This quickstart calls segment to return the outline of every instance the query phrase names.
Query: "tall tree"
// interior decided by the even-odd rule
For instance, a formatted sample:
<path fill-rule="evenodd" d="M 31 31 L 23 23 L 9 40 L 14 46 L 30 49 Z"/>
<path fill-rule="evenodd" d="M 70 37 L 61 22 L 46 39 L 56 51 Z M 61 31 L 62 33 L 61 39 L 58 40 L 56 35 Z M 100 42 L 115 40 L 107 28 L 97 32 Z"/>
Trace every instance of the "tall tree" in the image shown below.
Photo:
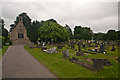
<path fill-rule="evenodd" d="M 66 24 L 65 27 L 66 31 L 67 30 L 69 37 L 70 38 L 74 37 L 73 36 L 71 28 Z"/>
<path fill-rule="evenodd" d="M 47 42 L 51 40 L 52 38 L 54 42 L 58 42 L 67 41 L 69 39 L 67 30 L 65 29 L 66 28 L 60 25 L 56 22 L 53 20 L 51 22 L 51 19 L 43 22 L 42 20 L 42 23 L 40 24 L 42 24 L 40 28 L 39 29 L 39 34 L 42 41 L 46 41 Z"/>
<path fill-rule="evenodd" d="M 75 26 L 74 31 L 74 38 L 76 39 L 80 39 L 91 40 L 91 39 L 93 35 L 93 33 L 91 29 L 87 27 Z"/>
<path fill-rule="evenodd" d="M 105 33 L 97 33 L 95 34 L 94 35 L 94 40 L 105 40 Z"/>
<path fill-rule="evenodd" d="M 118 35 L 116 31 L 114 30 L 109 30 L 106 34 L 106 39 L 109 40 L 117 40 L 118 38 L 118 36 L 116 35 Z"/>
<path fill-rule="evenodd" d="M 0 25 L 2 25 L 0 29 L 0 33 L 2 33 L 2 35 L 1 36 L 5 38 L 5 43 L 7 41 L 8 37 L 8 30 L 5 28 L 4 27 L 5 24 L 3 19 L 0 19 L 0 23 L 3 23 Z"/>
<path fill-rule="evenodd" d="M 38 38 L 39 38 L 39 33 L 38 35 L 39 31 L 38 31 L 41 26 L 41 23 L 40 22 L 36 20 L 37 21 L 33 21 L 31 26 L 28 28 L 27 29 L 28 36 L 31 41 L 36 43 Z"/>

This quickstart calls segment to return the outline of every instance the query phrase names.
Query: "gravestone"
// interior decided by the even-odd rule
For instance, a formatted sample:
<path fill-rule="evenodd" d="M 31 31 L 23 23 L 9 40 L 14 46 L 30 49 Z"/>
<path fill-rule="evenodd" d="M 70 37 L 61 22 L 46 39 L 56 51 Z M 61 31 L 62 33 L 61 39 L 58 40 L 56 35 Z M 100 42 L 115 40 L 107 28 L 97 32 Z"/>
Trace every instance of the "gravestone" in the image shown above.
<path fill-rule="evenodd" d="M 98 43 L 95 43 L 95 47 L 98 47 Z"/>
<path fill-rule="evenodd" d="M 53 45 L 53 39 L 51 39 L 51 45 Z"/>
<path fill-rule="evenodd" d="M 43 46 L 42 45 L 41 50 L 46 50 L 47 48 L 47 46 Z"/>
<path fill-rule="evenodd" d="M 75 57 L 71 58 L 74 60 L 78 60 L 79 59 Z"/>
<path fill-rule="evenodd" d="M 77 56 L 81 56 L 84 55 L 83 51 L 81 50 L 81 46 L 82 42 L 80 40 L 77 45 L 78 45 L 78 52 L 76 54 Z"/>
<path fill-rule="evenodd" d="M 58 49 L 62 49 L 64 47 L 60 45 L 57 46 Z"/>
<path fill-rule="evenodd" d="M 115 48 L 113 44 L 111 51 L 115 51 Z"/>
<path fill-rule="evenodd" d="M 93 70 L 95 71 L 100 70 L 104 68 L 104 59 L 92 59 L 93 63 Z"/>
<path fill-rule="evenodd" d="M 42 46 L 42 44 L 40 38 L 38 38 L 36 48 L 41 48 Z"/>
<path fill-rule="evenodd" d="M 70 44 L 71 44 L 71 49 L 74 49 L 75 46 L 74 41 L 73 39 Z"/>
<path fill-rule="evenodd" d="M 84 50 L 86 46 L 84 43 L 83 46 Z"/>
<path fill-rule="evenodd" d="M 50 42 L 47 42 L 48 47 L 50 44 Z"/>
<path fill-rule="evenodd" d="M 34 48 L 34 42 L 30 42 L 29 44 L 29 48 Z"/>
<path fill-rule="evenodd" d="M 95 47 L 95 51 L 98 52 L 99 48 L 100 47 Z"/>
<path fill-rule="evenodd" d="M 63 53 L 63 58 L 69 58 L 69 50 L 64 50 Z"/>
<path fill-rule="evenodd" d="M 100 51 L 101 53 L 105 52 L 105 44 L 102 44 L 100 47 Z"/>
<path fill-rule="evenodd" d="M 109 66 L 112 65 L 110 61 L 107 60 L 109 59 L 104 59 L 104 64 L 105 66 Z"/>
<path fill-rule="evenodd" d="M 47 43 L 43 42 L 41 48 L 42 50 L 46 50 L 47 48 L 46 44 Z"/>
<path fill-rule="evenodd" d="M 47 49 L 42 51 L 44 51 L 48 53 L 52 53 L 50 54 L 55 53 L 57 53 L 56 48 L 57 47 L 52 47 L 54 48 Z"/>

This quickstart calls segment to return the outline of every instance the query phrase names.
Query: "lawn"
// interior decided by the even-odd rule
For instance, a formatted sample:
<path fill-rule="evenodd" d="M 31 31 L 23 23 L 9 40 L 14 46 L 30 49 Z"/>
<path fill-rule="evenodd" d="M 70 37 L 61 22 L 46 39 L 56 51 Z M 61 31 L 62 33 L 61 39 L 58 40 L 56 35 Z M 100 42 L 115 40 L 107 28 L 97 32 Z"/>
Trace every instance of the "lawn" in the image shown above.
<path fill-rule="evenodd" d="M 3 46 L 2 50 L 1 48 L 0 51 L 0 60 L 1 58 L 5 53 L 8 48 L 8 46 Z"/>
<path fill-rule="evenodd" d="M 39 61 L 43 64 L 52 72 L 59 78 L 118 78 L 118 62 L 116 62 L 116 60 L 114 58 L 106 56 L 103 54 L 89 54 L 86 56 L 76 56 L 79 60 L 82 60 L 84 58 L 105 58 L 109 59 L 112 63 L 114 65 L 107 67 L 105 66 L 103 70 L 96 71 L 96 72 L 83 67 L 81 65 L 75 64 L 71 62 L 67 59 L 65 59 L 62 57 L 62 53 L 59 53 L 49 54 L 43 51 L 39 48 L 35 48 L 29 49 L 27 44 L 24 48 L 33 56 Z M 75 56 L 74 54 L 75 54 L 75 51 L 70 49 L 69 48 L 70 53 L 70 57 Z M 64 47 L 63 50 L 66 50 Z M 48 48 L 50 48 L 49 45 Z M 59 50 L 62 51 L 62 50 L 63 49 Z M 87 54 L 86 52 L 85 54 Z"/>

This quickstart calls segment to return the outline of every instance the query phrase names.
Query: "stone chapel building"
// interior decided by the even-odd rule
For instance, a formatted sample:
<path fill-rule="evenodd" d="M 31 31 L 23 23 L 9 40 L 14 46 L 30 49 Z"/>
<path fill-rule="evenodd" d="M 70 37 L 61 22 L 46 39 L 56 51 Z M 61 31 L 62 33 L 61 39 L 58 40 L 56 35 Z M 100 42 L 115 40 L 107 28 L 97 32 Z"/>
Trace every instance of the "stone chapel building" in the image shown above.
<path fill-rule="evenodd" d="M 27 32 L 25 27 L 22 21 L 22 17 L 20 15 L 19 17 L 19 21 L 15 28 L 11 31 L 10 36 L 11 41 L 12 39 L 12 44 L 26 44 L 30 42 L 29 38 L 27 36 Z"/>

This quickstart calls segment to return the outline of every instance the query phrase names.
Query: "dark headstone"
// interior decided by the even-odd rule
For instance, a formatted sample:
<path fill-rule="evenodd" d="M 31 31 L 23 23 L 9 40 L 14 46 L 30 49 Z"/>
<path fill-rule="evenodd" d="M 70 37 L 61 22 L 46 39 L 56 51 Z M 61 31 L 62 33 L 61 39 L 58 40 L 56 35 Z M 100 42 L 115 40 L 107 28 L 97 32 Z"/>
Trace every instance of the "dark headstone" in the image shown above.
<path fill-rule="evenodd" d="M 71 58 L 74 60 L 78 60 L 79 59 L 75 57 Z"/>
<path fill-rule="evenodd" d="M 73 39 L 70 44 L 71 44 L 71 49 L 74 49 L 75 46 L 74 41 Z"/>
<path fill-rule="evenodd" d="M 82 51 L 78 52 L 75 54 L 78 56 L 83 56 L 84 54 L 84 52 Z"/>
<path fill-rule="evenodd" d="M 104 64 L 105 66 L 109 66 L 112 65 L 110 61 L 107 60 L 109 59 L 104 59 Z"/>
<path fill-rule="evenodd" d="M 95 71 L 103 69 L 104 65 L 104 59 L 92 59 L 93 63 L 93 70 Z"/>
<path fill-rule="evenodd" d="M 115 51 L 115 47 L 113 46 L 111 50 L 111 51 Z"/>
<path fill-rule="evenodd" d="M 100 47 L 100 51 L 101 53 L 105 52 L 105 44 L 102 44 Z"/>
<path fill-rule="evenodd" d="M 64 47 L 60 45 L 57 46 L 58 49 L 62 49 Z"/>
<path fill-rule="evenodd" d="M 80 40 L 77 45 L 78 45 L 78 52 L 76 54 L 77 56 L 81 56 L 84 55 L 83 51 L 81 49 L 81 44 L 82 44 Z"/>
<path fill-rule="evenodd" d="M 83 44 L 83 48 L 85 49 L 85 44 Z"/>

